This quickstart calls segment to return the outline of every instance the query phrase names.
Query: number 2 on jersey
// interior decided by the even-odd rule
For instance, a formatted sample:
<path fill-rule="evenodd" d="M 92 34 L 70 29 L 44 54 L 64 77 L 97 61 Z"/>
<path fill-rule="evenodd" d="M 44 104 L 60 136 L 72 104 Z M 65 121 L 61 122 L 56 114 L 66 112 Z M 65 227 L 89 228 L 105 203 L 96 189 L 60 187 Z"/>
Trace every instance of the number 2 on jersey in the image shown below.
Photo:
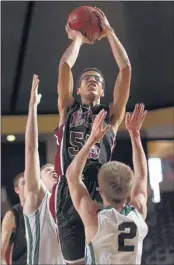
<path fill-rule="evenodd" d="M 124 231 L 126 228 L 131 230 L 130 231 L 129 233 L 123 232 L 119 234 L 118 239 L 118 251 L 131 252 L 133 252 L 135 248 L 135 246 L 133 245 L 125 245 L 125 244 L 124 240 L 127 239 L 133 239 L 136 235 L 137 231 L 137 227 L 135 223 L 133 222 L 123 222 L 125 223 L 121 223 L 118 227 L 119 232 L 120 231 Z"/>

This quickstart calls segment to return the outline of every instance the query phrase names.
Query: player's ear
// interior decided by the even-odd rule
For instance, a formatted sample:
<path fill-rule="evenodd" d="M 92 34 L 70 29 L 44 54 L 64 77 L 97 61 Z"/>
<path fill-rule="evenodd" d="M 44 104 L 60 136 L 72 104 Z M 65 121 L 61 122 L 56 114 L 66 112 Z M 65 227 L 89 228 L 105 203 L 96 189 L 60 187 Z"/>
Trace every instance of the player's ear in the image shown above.
<path fill-rule="evenodd" d="M 77 88 L 77 95 L 80 95 L 80 88 Z"/>
<path fill-rule="evenodd" d="M 16 194 L 19 194 L 19 191 L 17 187 L 15 187 L 14 190 Z"/>
<path fill-rule="evenodd" d="M 104 89 L 102 89 L 102 92 L 101 97 L 104 97 Z"/>

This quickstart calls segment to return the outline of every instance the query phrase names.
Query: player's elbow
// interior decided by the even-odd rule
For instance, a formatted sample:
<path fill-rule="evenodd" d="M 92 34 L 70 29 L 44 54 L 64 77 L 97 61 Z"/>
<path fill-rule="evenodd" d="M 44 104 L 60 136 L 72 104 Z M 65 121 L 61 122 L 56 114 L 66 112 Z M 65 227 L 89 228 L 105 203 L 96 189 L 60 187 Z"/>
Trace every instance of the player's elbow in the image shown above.
<path fill-rule="evenodd" d="M 130 77 L 131 75 L 131 71 L 132 71 L 130 62 L 127 63 L 121 68 L 119 72 L 120 72 L 121 75 L 125 78 L 126 77 Z"/>
<path fill-rule="evenodd" d="M 71 68 L 67 59 L 63 57 L 60 61 L 59 66 L 59 72 L 61 73 L 63 71 L 70 71 Z"/>

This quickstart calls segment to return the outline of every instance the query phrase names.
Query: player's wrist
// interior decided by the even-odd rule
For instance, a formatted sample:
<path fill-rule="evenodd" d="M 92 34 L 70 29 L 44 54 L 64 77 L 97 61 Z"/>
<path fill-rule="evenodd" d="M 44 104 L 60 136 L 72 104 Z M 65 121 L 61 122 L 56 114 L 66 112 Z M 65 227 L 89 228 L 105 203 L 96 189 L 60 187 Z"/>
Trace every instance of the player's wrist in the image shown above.
<path fill-rule="evenodd" d="M 114 31 L 112 27 L 110 26 L 108 26 L 105 30 L 106 35 L 108 38 L 109 35 L 114 33 Z"/>
<path fill-rule="evenodd" d="M 94 137 L 89 136 L 88 140 L 86 142 L 89 147 L 90 145 L 90 148 L 98 141 L 94 139 Z"/>
<path fill-rule="evenodd" d="M 29 104 L 29 108 L 37 108 L 37 104 L 38 105 L 36 102 L 32 102 L 32 100 Z"/>
<path fill-rule="evenodd" d="M 76 37 L 75 35 L 74 41 L 78 42 L 81 46 L 84 42 L 83 36 L 79 31 L 79 33 Z"/>
<path fill-rule="evenodd" d="M 134 130 L 130 130 L 128 131 L 131 138 L 139 138 L 140 136 L 140 131 L 138 130 L 139 131 Z"/>

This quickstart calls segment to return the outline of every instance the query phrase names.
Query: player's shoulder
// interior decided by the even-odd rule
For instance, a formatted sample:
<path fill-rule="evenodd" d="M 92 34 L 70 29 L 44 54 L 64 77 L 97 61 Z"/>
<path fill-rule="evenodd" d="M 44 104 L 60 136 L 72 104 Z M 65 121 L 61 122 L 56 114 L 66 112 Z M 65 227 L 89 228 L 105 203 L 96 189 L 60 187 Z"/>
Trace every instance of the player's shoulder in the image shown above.
<path fill-rule="evenodd" d="M 14 217 L 14 213 L 12 209 L 13 208 L 10 209 L 6 212 L 4 216 L 4 221 L 6 218 L 6 220 Z"/>
<path fill-rule="evenodd" d="M 76 99 L 74 98 L 71 105 L 67 108 L 67 112 L 68 112 L 75 108 L 80 107 L 81 103 Z"/>
<path fill-rule="evenodd" d="M 16 226 L 15 217 L 15 216 L 12 210 L 11 209 L 7 211 L 2 221 L 2 227 L 12 230 L 10 229 L 14 228 Z"/>
<path fill-rule="evenodd" d="M 20 203 L 19 203 L 15 205 L 11 208 L 12 212 L 14 210 L 18 211 L 22 209 L 22 207 Z"/>

